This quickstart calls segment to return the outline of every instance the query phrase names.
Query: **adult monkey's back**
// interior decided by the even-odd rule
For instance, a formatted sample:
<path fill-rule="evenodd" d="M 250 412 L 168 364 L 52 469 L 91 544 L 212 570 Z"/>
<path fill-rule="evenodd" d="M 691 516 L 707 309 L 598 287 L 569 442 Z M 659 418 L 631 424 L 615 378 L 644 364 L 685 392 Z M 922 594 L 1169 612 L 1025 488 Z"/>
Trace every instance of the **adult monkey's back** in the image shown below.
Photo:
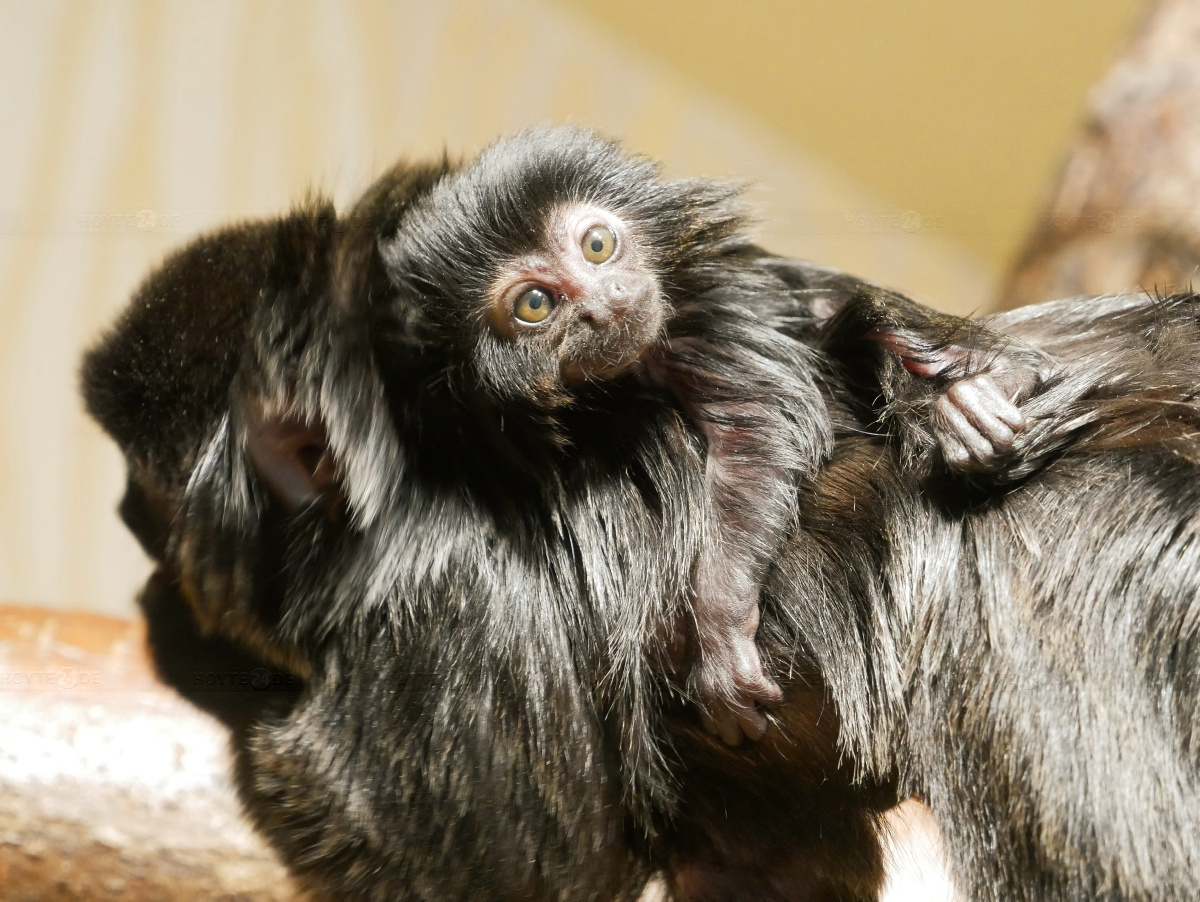
<path fill-rule="evenodd" d="M 1034 402 L 1066 429 L 1023 437 L 1048 447 L 1067 434 L 1078 435 L 1068 452 L 998 505 L 968 514 L 961 590 L 935 596 L 925 623 L 909 712 L 910 751 L 964 870 L 981 875 L 962 890 L 980 895 L 989 881 L 1026 886 L 1030 898 L 1192 899 L 1200 895 L 1200 453 L 1196 398 L 1200 392 L 1198 308 L 1193 295 L 1157 300 L 1141 297 L 1058 302 L 999 315 L 992 322 L 1053 352 L 1065 362 L 1069 377 Z M 1086 389 L 1087 382 L 1122 357 L 1121 372 L 1111 383 Z M 1003 761 L 982 782 L 973 773 L 987 760 Z M 948 742 L 935 738 L 939 722 Z"/>
<path fill-rule="evenodd" d="M 803 519 L 774 575 L 764 630 L 780 648 L 799 648 L 824 676 L 837 706 L 849 758 L 879 781 L 897 771 L 902 790 L 916 792 L 930 802 L 944 835 L 957 888 L 968 899 L 1192 899 L 1200 895 L 1200 504 L 1196 350 L 1200 309 L 1194 296 L 1072 300 L 1009 312 L 989 321 L 1056 354 L 1064 365 L 1025 409 L 1031 425 L 1017 440 L 1024 467 L 1046 465 L 1005 494 L 963 496 L 940 480 L 898 486 L 888 450 L 865 438 L 839 439 L 833 460 L 801 507 Z"/>

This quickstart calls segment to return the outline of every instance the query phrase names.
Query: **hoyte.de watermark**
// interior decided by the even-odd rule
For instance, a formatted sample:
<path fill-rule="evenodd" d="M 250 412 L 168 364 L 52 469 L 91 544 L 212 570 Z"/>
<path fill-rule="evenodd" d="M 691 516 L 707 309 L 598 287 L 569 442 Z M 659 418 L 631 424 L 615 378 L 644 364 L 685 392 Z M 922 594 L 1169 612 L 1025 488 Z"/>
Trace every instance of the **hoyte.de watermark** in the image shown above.
<path fill-rule="evenodd" d="M 299 678 L 289 672 L 263 668 L 255 668 L 251 670 L 239 670 L 217 671 L 209 670 L 193 672 L 191 686 L 194 689 L 221 690 L 230 690 L 251 689 L 255 690 L 274 689 L 300 689 L 303 684 Z"/>
<path fill-rule="evenodd" d="M 935 231 L 945 231 L 947 227 L 947 216 L 943 213 L 923 213 L 913 210 L 899 212 L 869 211 L 861 212 L 846 212 L 843 217 L 844 226 L 848 231 L 864 233 L 883 233 L 894 232 L 911 233 Z"/>
<path fill-rule="evenodd" d="M 67 667 L 32 670 L 0 670 L 0 689 L 54 688 L 63 689 L 96 688 L 102 684 L 102 675 L 101 671 L 87 670 L 67 666 Z"/>
<path fill-rule="evenodd" d="M 181 221 L 180 214 L 148 209 L 135 210 L 86 211 L 79 214 L 79 227 L 90 230 L 125 231 L 135 230 L 147 232 L 179 228 Z"/>

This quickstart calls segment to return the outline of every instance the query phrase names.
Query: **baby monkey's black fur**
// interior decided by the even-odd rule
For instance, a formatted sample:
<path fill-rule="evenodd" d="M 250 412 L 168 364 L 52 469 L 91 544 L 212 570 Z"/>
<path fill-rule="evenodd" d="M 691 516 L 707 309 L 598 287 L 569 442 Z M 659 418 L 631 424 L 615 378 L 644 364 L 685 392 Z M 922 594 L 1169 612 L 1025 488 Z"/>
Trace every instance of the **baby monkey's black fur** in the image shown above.
<path fill-rule="evenodd" d="M 707 184 L 628 180 L 632 162 L 602 168 L 593 201 L 660 190 L 662 234 L 681 236 L 659 266 L 671 298 L 663 354 L 699 352 L 722 412 L 752 415 L 782 451 L 795 496 L 764 571 L 758 650 L 785 695 L 763 740 L 735 750 L 706 734 L 662 672 L 660 646 L 690 602 L 694 565 L 713 534 L 711 455 L 687 389 L 633 372 L 564 385 L 543 357 L 508 368 L 502 338 L 441 301 L 488 289 L 487 269 L 419 265 L 422 212 L 459 171 L 452 166 L 397 167 L 344 217 L 321 205 L 196 241 L 150 277 L 117 327 L 84 361 L 87 405 L 126 452 L 131 479 L 121 512 L 159 566 L 141 596 L 164 677 L 234 726 L 241 792 L 254 819 L 310 888 L 339 899 L 635 899 L 650 872 L 661 868 L 676 899 L 872 899 L 882 878 L 877 814 L 915 790 L 934 806 L 963 896 L 982 899 L 1191 898 L 1196 894 L 1197 579 L 1195 306 L 1191 298 L 1019 310 L 984 326 L 939 316 L 849 277 L 764 254 L 740 238 L 727 195 Z M 616 152 L 585 132 L 533 132 L 501 146 L 526 162 L 549 161 L 548 197 Z M 275 669 L 285 691 L 214 697 L 194 677 L 239 656 Z M 1024 399 L 1025 429 L 1004 427 L 1005 404 L 952 400 L 954 384 Z M 977 458 L 985 472 L 972 487 L 937 464 L 939 447 L 953 463 Z M 515 234 L 538 245 L 536 214 L 494 233 L 502 253 Z M 469 190 L 441 214 L 474 223 Z M 1003 495 L 988 482 L 1017 479 Z"/>
<path fill-rule="evenodd" d="M 757 705 L 777 705 L 781 691 L 760 665 L 755 644 L 760 583 L 782 532 L 794 519 L 797 487 L 814 475 L 829 453 L 830 434 L 808 414 L 819 401 L 806 348 L 764 330 L 753 312 L 780 291 L 742 230 L 742 213 L 733 188 L 706 180 L 662 181 L 655 165 L 581 131 L 532 132 L 496 144 L 413 199 L 380 245 L 389 277 L 398 290 L 390 315 L 405 328 L 396 345 L 436 350 L 456 396 L 469 399 L 470 415 L 506 424 L 516 435 L 498 443 L 497 451 L 536 461 L 547 448 L 571 443 L 558 424 L 559 412 L 606 390 L 665 393 L 705 438 L 708 512 L 688 605 L 693 651 L 689 682 L 708 727 L 734 745 L 744 733 L 758 739 L 768 725 Z M 945 416 L 922 415 L 958 469 L 991 465 L 1023 423 L 1010 399 L 1030 390 L 1038 372 L 1012 353 L 995 361 L 994 344 L 959 327 L 940 336 L 933 321 L 900 297 L 874 300 L 885 314 L 859 329 L 913 371 L 948 384 L 947 370 L 1016 376 L 1003 392 L 991 374 L 961 379 L 942 399 Z"/>

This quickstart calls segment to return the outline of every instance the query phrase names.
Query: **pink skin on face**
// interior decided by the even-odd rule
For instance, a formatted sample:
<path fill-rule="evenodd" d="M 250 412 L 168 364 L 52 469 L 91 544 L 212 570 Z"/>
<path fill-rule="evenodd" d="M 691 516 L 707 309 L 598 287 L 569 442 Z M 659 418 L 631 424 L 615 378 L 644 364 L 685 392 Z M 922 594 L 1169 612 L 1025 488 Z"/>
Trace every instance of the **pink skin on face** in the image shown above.
<path fill-rule="evenodd" d="M 589 379 L 608 380 L 625 371 L 640 358 L 644 350 L 657 342 L 668 313 L 655 275 L 644 262 L 628 225 L 608 212 L 582 204 L 564 208 L 550 217 L 544 247 L 503 266 L 489 294 L 489 322 L 498 333 L 517 341 L 533 341 L 559 357 L 564 382 L 570 386 Z M 598 226 L 610 230 L 616 242 L 610 257 L 599 263 L 588 260 L 581 245 L 589 230 Z M 541 320 L 531 323 L 518 316 L 522 297 L 532 289 L 544 289 L 554 308 Z"/>

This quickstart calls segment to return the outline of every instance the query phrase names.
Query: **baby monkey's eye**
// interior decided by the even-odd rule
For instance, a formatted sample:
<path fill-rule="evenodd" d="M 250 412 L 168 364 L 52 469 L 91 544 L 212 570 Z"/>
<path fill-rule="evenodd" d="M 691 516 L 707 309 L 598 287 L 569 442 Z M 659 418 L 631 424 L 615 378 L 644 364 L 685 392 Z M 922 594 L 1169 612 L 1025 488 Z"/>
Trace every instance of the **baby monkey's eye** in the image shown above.
<path fill-rule="evenodd" d="M 598 225 L 589 229 L 582 239 L 581 246 L 586 259 L 595 264 L 601 264 L 611 258 L 615 250 L 616 239 L 611 229 L 602 225 Z"/>
<path fill-rule="evenodd" d="M 555 302 L 551 293 L 545 289 L 538 287 L 532 287 L 521 294 L 517 300 L 514 309 L 514 315 L 524 323 L 540 323 L 548 317 L 555 307 Z"/>

